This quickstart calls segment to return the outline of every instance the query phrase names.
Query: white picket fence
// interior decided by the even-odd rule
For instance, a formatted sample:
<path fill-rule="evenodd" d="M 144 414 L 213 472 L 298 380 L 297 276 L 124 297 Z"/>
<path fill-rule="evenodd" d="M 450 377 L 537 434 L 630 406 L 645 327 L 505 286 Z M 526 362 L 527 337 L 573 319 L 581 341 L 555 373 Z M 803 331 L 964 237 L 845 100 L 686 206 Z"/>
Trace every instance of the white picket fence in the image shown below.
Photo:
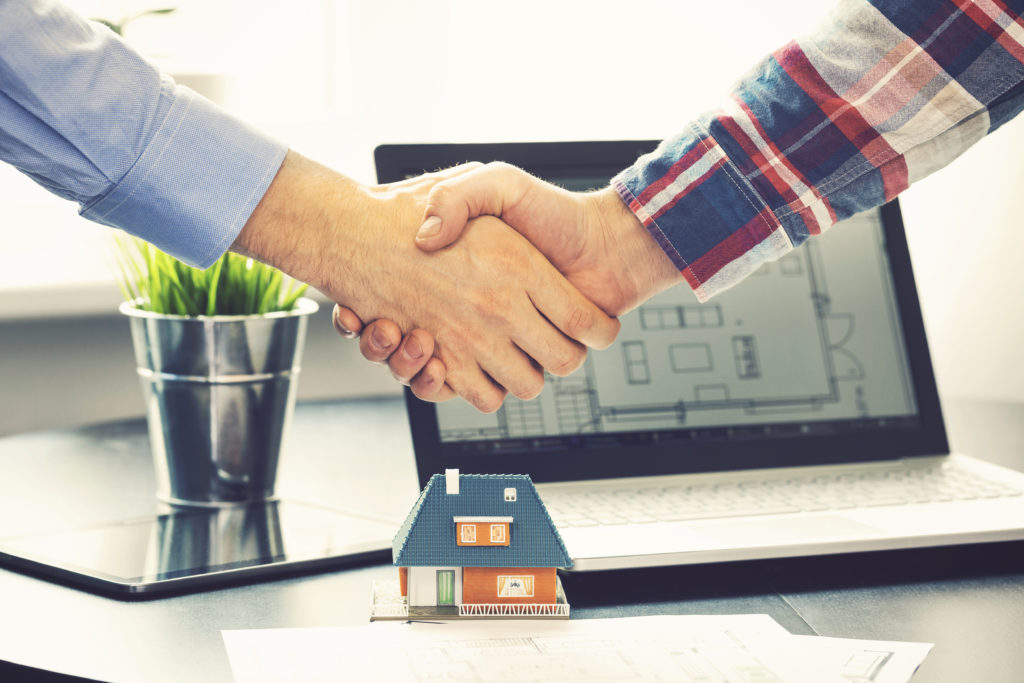
<path fill-rule="evenodd" d="M 569 605 L 565 603 L 539 604 L 483 604 L 479 603 L 469 604 L 459 604 L 459 616 L 550 616 L 569 617 Z"/>
<path fill-rule="evenodd" d="M 371 616 L 380 618 L 387 617 L 408 617 L 408 606 L 403 604 L 376 604 L 371 606 Z"/>
<path fill-rule="evenodd" d="M 398 581 L 374 581 L 372 591 L 370 610 L 371 618 L 399 618 L 408 617 L 408 607 L 406 599 L 401 595 Z"/>

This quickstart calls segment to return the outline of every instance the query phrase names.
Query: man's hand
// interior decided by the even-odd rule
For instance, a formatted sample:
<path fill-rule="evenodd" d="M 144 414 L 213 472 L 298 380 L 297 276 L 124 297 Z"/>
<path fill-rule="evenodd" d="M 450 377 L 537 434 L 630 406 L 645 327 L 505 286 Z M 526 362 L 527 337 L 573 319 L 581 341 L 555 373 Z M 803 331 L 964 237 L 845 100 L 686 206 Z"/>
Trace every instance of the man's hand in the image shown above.
<path fill-rule="evenodd" d="M 479 215 L 497 215 L 527 238 L 584 294 L 610 315 L 620 315 L 680 281 L 680 275 L 664 251 L 612 188 L 590 193 L 574 193 L 544 182 L 509 164 L 495 163 L 472 169 L 434 185 L 428 196 L 425 220 L 415 239 L 423 251 L 442 250 L 460 237 L 468 220 Z M 413 357 L 406 351 L 411 339 L 402 340 L 391 322 L 379 319 L 368 325 L 360 346 L 364 356 L 375 362 L 387 361 L 396 379 L 409 384 L 416 395 L 426 400 L 444 400 L 451 395 L 443 389 L 444 369 L 436 361 Z M 337 308 L 334 318 L 354 333 L 362 332 L 362 322 L 349 309 Z M 414 348 L 430 347 L 423 334 L 413 340 Z M 366 342 L 368 336 L 384 340 L 381 347 Z"/>
<path fill-rule="evenodd" d="M 482 411 L 497 410 L 507 391 L 524 398 L 536 396 L 543 386 L 542 368 L 559 375 L 570 373 L 582 363 L 586 352 L 577 339 L 599 348 L 612 343 L 619 326 L 566 281 L 524 238 L 489 216 L 470 223 L 458 244 L 437 254 L 417 250 L 412 237 L 421 220 L 426 192 L 434 182 L 427 180 L 369 189 L 291 152 L 233 246 L 235 250 L 271 264 L 316 287 L 336 301 L 344 301 L 360 319 L 390 319 L 399 331 L 425 330 L 434 341 L 420 359 L 435 355 L 445 368 L 447 385 Z M 424 333 L 409 337 L 402 347 L 408 350 Z"/>
<path fill-rule="evenodd" d="M 510 164 L 491 163 L 439 182 L 429 192 L 423 224 L 415 237 L 417 244 L 426 251 L 436 251 L 458 240 L 468 219 L 483 215 L 497 216 L 524 235 L 589 298 L 611 315 L 621 315 L 679 280 L 679 273 L 648 231 L 627 207 L 612 188 L 587 193 L 571 192 L 541 180 Z"/>

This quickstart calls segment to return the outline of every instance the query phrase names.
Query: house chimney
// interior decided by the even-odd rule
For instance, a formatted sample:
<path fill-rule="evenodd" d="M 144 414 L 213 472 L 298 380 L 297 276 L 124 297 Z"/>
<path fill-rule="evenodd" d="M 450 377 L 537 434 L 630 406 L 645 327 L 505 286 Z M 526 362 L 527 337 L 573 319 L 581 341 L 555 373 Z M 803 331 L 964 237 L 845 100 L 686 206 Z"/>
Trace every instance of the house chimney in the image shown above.
<path fill-rule="evenodd" d="M 446 485 L 446 494 L 455 495 L 459 494 L 459 469 L 446 469 L 445 473 Z"/>

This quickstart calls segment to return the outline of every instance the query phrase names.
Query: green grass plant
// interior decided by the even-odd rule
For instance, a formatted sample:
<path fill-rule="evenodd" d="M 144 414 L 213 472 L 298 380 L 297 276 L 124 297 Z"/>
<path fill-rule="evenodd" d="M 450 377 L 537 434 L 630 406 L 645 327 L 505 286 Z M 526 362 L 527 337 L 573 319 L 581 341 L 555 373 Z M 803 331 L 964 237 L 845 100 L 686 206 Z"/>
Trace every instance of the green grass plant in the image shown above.
<path fill-rule="evenodd" d="M 250 315 L 292 310 L 298 300 L 306 291 L 307 285 L 298 283 L 277 269 L 228 251 L 208 269 L 202 270 L 191 267 L 138 238 L 119 238 L 117 242 L 116 257 L 119 274 L 119 285 L 125 298 L 141 310 L 180 316 Z"/>

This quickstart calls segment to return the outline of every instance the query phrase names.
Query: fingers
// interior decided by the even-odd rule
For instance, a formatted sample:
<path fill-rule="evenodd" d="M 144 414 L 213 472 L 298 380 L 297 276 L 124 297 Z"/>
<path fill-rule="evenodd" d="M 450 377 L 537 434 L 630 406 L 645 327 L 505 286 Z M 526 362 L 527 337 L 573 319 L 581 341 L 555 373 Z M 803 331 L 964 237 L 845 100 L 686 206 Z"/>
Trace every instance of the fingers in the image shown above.
<path fill-rule="evenodd" d="M 446 401 L 456 396 L 455 392 L 446 382 L 446 367 L 440 359 L 432 356 L 435 346 L 433 336 L 421 329 L 416 329 L 403 339 L 401 343 L 388 360 L 388 366 L 394 378 L 401 383 L 410 386 L 414 395 L 423 400 L 433 402 Z"/>
<path fill-rule="evenodd" d="M 446 401 L 458 394 L 482 412 L 494 412 L 500 407 L 508 391 L 475 364 L 457 371 L 453 377 L 449 377 L 444 361 L 432 357 L 435 347 L 433 336 L 418 328 L 403 339 L 400 328 L 393 321 L 382 319 L 367 324 L 360 338 L 360 351 L 367 360 L 379 363 L 387 362 L 393 376 L 402 383 L 410 386 L 416 396 L 424 400 L 435 402 Z M 506 363 L 516 369 L 498 372 L 500 376 L 515 387 L 518 395 L 531 398 L 540 392 L 537 386 L 539 371 L 525 359 L 520 363 Z M 543 385 L 543 377 L 539 376 L 539 384 Z"/>
<path fill-rule="evenodd" d="M 369 324 L 360 340 L 360 350 L 366 359 L 378 363 L 386 362 L 394 378 L 401 383 L 413 386 L 416 394 L 427 400 L 446 400 L 439 397 L 445 387 L 446 371 L 444 363 L 433 357 L 435 343 L 433 337 L 422 329 L 416 329 L 404 338 L 395 322 L 382 319 Z"/>
<path fill-rule="evenodd" d="M 414 395 L 423 400 L 433 402 L 443 402 L 455 397 L 455 391 L 445 382 L 446 370 L 443 362 L 437 358 L 429 358 L 423 370 L 410 380 L 409 385 Z"/>
<path fill-rule="evenodd" d="M 424 370 L 434 351 L 434 339 L 430 334 L 421 329 L 415 329 L 402 340 L 398 348 L 388 359 L 388 366 L 395 379 L 402 383 L 408 385 L 417 374 Z M 439 378 L 442 384 L 445 378 L 444 365 L 438 360 L 440 367 Z"/>
<path fill-rule="evenodd" d="M 374 321 L 367 325 L 360 337 L 359 342 L 360 350 L 364 357 L 372 362 L 381 363 L 387 361 L 402 341 L 401 331 L 397 324 L 389 320 L 381 319 Z"/>
<path fill-rule="evenodd" d="M 621 327 L 618 319 L 610 317 L 581 293 L 548 263 L 546 267 L 537 268 L 537 281 L 527 290 L 532 302 L 541 313 L 568 338 L 595 349 L 605 349 L 613 343 Z M 516 342 L 553 374 L 559 374 L 555 369 L 563 367 L 563 363 L 555 362 L 551 363 L 538 356 L 531 339 L 527 337 Z M 556 344 L 553 351 L 567 353 L 563 344 Z M 550 333 L 546 339 L 552 344 Z"/>
<path fill-rule="evenodd" d="M 402 339 L 397 324 L 387 320 L 377 320 L 368 325 L 360 342 L 360 349 L 366 359 L 376 362 L 386 362 L 392 374 L 400 383 L 409 385 L 415 395 L 422 400 L 433 402 L 443 402 L 455 397 L 456 393 L 446 382 L 446 367 L 440 359 L 432 357 L 435 345 L 433 336 L 418 328 Z"/>
<path fill-rule="evenodd" d="M 456 241 L 462 233 L 468 220 L 483 215 L 501 216 L 505 208 L 516 203 L 523 197 L 534 178 L 522 170 L 511 165 L 499 162 L 485 165 L 442 181 L 433 187 L 428 195 L 424 221 L 416 235 L 416 245 L 425 251 L 436 251 Z"/>
<path fill-rule="evenodd" d="M 481 412 L 486 413 L 493 413 L 500 408 L 508 391 L 489 376 L 475 362 L 459 366 L 450 360 L 445 355 L 442 359 L 447 369 L 447 383 L 453 391 Z"/>
<path fill-rule="evenodd" d="M 457 371 L 450 376 L 442 359 L 431 356 L 435 347 L 434 338 L 423 330 L 417 329 L 408 335 L 386 361 L 395 379 L 410 386 L 417 397 L 430 401 L 444 401 L 456 395 L 456 391 L 483 412 L 492 412 L 498 408 L 509 392 L 525 401 L 534 398 L 543 390 L 544 378 L 542 370 L 519 349 L 511 345 L 506 353 L 487 363 L 486 368 L 472 367 L 462 372 Z"/>
<path fill-rule="evenodd" d="M 544 384 L 544 377 L 543 370 L 520 348 L 510 343 L 506 352 L 491 358 L 482 367 L 483 371 L 498 385 L 516 397 L 525 400 L 530 400 L 537 397 L 542 391 Z M 583 362 L 575 363 L 576 358 L 573 357 L 573 370 Z"/>
<path fill-rule="evenodd" d="M 341 336 L 349 339 L 353 339 L 359 335 L 363 328 L 362 320 L 352 310 L 335 303 L 332 316 L 333 324 L 336 330 Z"/>

